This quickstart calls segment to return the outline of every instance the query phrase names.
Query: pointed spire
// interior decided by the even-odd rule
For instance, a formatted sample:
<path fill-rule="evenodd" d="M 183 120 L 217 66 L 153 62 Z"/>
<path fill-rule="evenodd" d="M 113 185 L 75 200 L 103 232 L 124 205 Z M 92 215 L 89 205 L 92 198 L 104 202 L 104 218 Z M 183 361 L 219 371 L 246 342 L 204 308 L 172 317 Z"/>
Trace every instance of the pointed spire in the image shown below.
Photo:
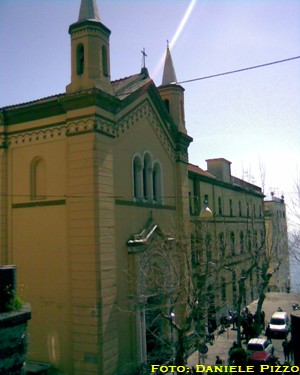
<path fill-rule="evenodd" d="M 79 15 L 78 22 L 86 20 L 100 21 L 100 19 L 97 4 L 97 0 L 82 0 L 81 3 L 80 11 Z"/>
<path fill-rule="evenodd" d="M 166 85 L 177 82 L 177 80 L 173 63 L 171 55 L 168 40 L 167 42 L 167 48 L 165 60 L 165 63 L 163 72 L 162 85 Z"/>

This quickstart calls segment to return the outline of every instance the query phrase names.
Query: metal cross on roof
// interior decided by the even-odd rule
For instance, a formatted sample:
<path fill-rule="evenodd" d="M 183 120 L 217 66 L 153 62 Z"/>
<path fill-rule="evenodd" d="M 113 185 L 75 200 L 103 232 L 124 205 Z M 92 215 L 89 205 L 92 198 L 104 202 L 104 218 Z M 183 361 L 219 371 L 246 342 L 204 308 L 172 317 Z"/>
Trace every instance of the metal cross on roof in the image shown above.
<path fill-rule="evenodd" d="M 142 68 L 145 68 L 146 59 L 147 55 L 145 51 L 145 48 L 143 48 L 143 50 L 141 52 L 143 56 L 142 61 Z"/>

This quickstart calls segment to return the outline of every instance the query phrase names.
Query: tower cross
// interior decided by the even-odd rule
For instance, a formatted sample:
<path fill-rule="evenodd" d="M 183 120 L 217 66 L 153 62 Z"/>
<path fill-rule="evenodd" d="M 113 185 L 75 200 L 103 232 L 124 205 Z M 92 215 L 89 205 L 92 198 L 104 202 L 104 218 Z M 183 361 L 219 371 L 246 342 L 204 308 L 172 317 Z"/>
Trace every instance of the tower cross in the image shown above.
<path fill-rule="evenodd" d="M 145 51 L 145 48 L 143 48 L 143 50 L 141 52 L 143 56 L 142 59 L 142 68 L 145 68 L 146 60 L 147 55 Z"/>

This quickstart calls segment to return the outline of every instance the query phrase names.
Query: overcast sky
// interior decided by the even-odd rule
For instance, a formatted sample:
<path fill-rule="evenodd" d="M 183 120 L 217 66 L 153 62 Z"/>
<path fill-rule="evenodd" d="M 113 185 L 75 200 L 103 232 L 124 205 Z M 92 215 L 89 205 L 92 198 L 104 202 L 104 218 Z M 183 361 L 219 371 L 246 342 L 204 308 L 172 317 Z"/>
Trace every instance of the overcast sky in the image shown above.
<path fill-rule="evenodd" d="M 111 31 L 111 69 L 112 79 L 117 79 L 140 72 L 142 60 L 141 50 L 145 47 L 147 55 L 146 65 L 157 86 L 161 84 L 162 70 L 161 60 L 166 51 L 166 39 L 170 41 L 172 57 L 178 81 L 193 79 L 300 56 L 300 0 L 295 0 L 149 0 L 97 0 L 101 20 Z M 265 193 L 269 194 L 272 189 L 279 195 L 285 194 L 289 203 L 295 189 L 293 185 L 300 170 L 300 58 L 291 61 L 229 75 L 182 84 L 185 89 L 185 106 L 187 131 L 194 140 L 190 148 L 190 162 L 206 169 L 205 159 L 222 157 L 232 161 L 232 174 L 262 185 L 258 165 L 262 163 L 265 174 Z M 68 30 L 70 24 L 77 21 L 81 0 L 0 0 L 0 107 L 21 103 L 64 92 L 70 80 L 70 41 Z"/>

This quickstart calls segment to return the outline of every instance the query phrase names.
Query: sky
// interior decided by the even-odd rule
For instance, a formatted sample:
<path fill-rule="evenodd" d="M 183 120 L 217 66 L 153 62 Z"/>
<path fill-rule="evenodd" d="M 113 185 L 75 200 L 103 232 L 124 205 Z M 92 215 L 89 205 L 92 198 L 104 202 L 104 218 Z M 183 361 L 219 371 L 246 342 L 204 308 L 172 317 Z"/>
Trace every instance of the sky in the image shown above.
<path fill-rule="evenodd" d="M 178 82 L 180 82 L 296 57 L 300 55 L 300 0 L 97 0 L 102 23 L 110 29 L 111 78 L 115 80 L 137 73 L 141 70 L 143 47 L 147 53 L 146 64 L 150 75 L 158 87 L 161 83 L 164 57 L 168 39 Z M 295 183 L 300 173 L 300 58 L 247 71 L 184 83 L 186 127 L 193 140 L 189 150 L 189 162 L 206 169 L 206 159 L 222 157 L 232 162 L 231 169 L 233 175 L 264 187 L 264 191 L 269 199 L 271 190 L 279 196 L 284 194 L 289 209 L 295 190 Z M 77 21 L 81 0 L 0 0 L 0 107 L 21 103 L 65 92 L 65 87 L 70 81 L 70 38 L 68 32 L 69 25 Z"/>

